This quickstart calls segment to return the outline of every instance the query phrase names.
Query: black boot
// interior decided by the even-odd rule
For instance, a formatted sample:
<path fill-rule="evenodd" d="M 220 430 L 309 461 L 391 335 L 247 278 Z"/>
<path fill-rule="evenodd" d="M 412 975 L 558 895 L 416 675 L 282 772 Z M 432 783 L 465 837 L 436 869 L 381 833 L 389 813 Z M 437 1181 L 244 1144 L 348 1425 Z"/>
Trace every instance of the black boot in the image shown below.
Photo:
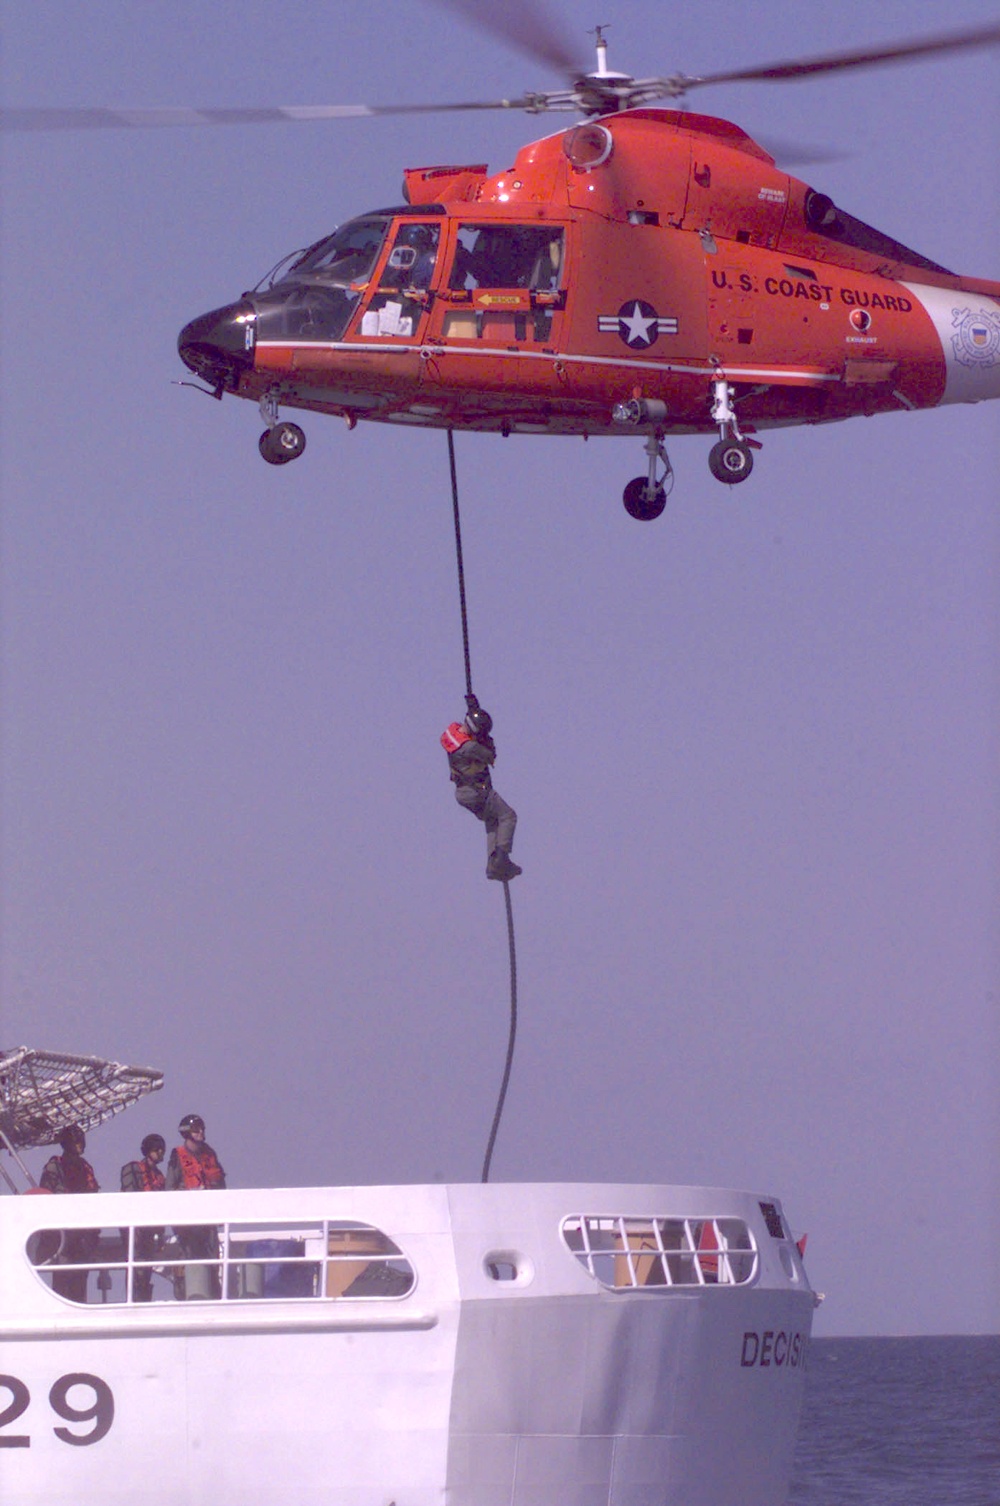
<path fill-rule="evenodd" d="M 522 874 L 522 868 L 513 861 L 509 853 L 504 850 L 497 848 L 490 854 L 486 871 L 488 879 L 506 882 Z"/>

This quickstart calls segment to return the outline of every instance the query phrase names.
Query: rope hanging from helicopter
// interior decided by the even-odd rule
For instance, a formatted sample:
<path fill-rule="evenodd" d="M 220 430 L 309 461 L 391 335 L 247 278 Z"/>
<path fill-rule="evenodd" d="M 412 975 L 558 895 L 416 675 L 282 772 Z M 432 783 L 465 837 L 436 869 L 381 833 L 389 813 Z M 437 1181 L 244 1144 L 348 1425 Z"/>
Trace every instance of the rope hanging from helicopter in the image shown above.
<path fill-rule="evenodd" d="M 515 934 L 509 880 L 505 876 L 503 883 L 507 929 L 510 985 L 510 1008 L 507 1052 L 498 1097 L 485 1153 L 481 1176 L 482 1183 L 488 1183 L 493 1155 L 511 1075 L 517 1030 L 517 979 Z M 478 710 L 478 702 L 472 687 L 471 661 L 457 474 L 453 431 L 449 428 L 447 432 L 448 452 L 451 483 L 457 573 L 462 633 L 467 705 Z"/>
<path fill-rule="evenodd" d="M 468 622 L 461 531 L 456 463 L 453 432 L 449 427 L 447 436 L 453 509 L 458 583 L 463 643 L 464 664 L 467 702 L 473 698 Z"/>
<path fill-rule="evenodd" d="M 515 938 L 509 883 L 505 881 L 503 885 L 506 911 L 510 971 L 510 1019 L 507 1052 L 500 1090 L 485 1154 L 481 1177 L 482 1184 L 488 1182 L 493 1153 L 510 1079 L 517 1031 L 517 984 Z"/>

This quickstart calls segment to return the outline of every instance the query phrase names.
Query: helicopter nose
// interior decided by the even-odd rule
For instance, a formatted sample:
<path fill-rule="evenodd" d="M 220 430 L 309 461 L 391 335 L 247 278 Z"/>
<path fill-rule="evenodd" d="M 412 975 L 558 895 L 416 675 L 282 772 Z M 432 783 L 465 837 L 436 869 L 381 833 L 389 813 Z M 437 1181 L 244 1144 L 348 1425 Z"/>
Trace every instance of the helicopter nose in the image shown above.
<path fill-rule="evenodd" d="M 233 390 L 237 387 L 241 373 L 253 369 L 256 313 L 250 300 L 242 300 L 209 312 L 189 322 L 182 330 L 178 338 L 178 351 L 186 366 L 214 386 Z"/>

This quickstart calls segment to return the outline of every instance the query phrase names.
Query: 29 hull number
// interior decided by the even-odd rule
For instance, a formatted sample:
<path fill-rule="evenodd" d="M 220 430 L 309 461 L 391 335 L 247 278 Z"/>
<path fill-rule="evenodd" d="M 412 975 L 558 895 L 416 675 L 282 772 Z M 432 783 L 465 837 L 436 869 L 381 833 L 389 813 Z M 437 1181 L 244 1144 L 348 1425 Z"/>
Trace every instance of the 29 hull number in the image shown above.
<path fill-rule="evenodd" d="M 87 1446 L 98 1442 L 106 1436 L 112 1426 L 115 1408 L 112 1391 L 105 1381 L 89 1373 L 78 1372 L 61 1375 L 52 1385 L 49 1392 L 49 1405 L 57 1417 L 74 1424 L 94 1424 L 87 1431 L 79 1432 L 69 1427 L 55 1426 L 52 1430 L 58 1439 L 72 1446 Z M 31 1446 L 31 1434 L 5 1431 L 28 1412 L 31 1402 L 30 1390 L 20 1378 L 0 1373 L 0 1393 L 7 1391 L 11 1400 L 0 1411 L 0 1448 L 26 1448 Z M 92 1400 L 82 1405 L 74 1405 L 68 1397 L 74 1388 L 86 1388 L 92 1395 Z"/>

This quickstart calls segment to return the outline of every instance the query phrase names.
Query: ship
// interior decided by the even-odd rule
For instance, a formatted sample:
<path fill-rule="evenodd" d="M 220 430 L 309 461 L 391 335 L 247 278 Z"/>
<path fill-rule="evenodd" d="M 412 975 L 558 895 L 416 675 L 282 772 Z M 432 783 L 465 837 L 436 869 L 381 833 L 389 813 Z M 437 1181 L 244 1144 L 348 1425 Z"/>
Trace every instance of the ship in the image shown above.
<path fill-rule="evenodd" d="M 93 1127 L 163 1083 L 154 1070 L 21 1048 L 0 1058 L 0 1146 L 11 1164 L 0 1224 L 0 1497 L 7 1506 L 777 1506 L 787 1499 L 814 1307 L 818 1303 L 780 1200 L 773 1194 L 694 1186 L 587 1183 L 497 1183 L 213 1190 L 42 1196 L 20 1152 L 51 1143 L 69 1122 Z"/>

